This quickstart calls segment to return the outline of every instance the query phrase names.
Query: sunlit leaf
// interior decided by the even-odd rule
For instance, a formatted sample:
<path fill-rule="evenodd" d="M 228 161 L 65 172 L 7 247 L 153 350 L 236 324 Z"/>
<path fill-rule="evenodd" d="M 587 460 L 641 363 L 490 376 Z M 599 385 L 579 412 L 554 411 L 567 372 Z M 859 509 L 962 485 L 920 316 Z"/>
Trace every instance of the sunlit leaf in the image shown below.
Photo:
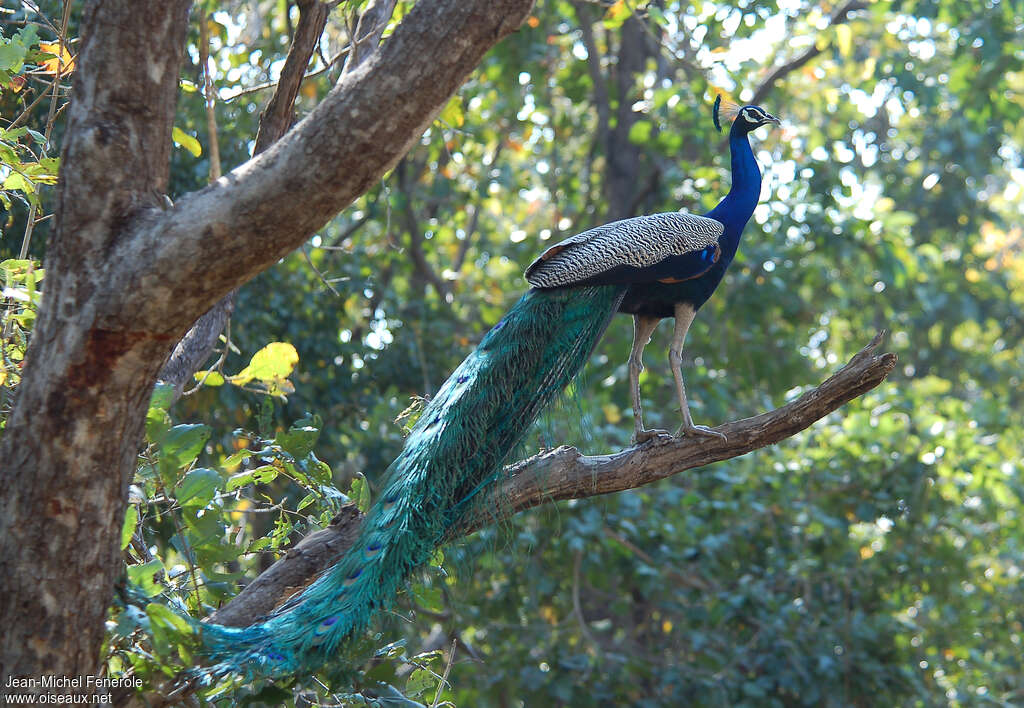
<path fill-rule="evenodd" d="M 39 47 L 44 52 L 54 55 L 52 58 L 42 61 L 40 65 L 44 73 L 65 75 L 71 73 L 75 68 L 75 63 L 71 54 L 65 46 L 58 42 L 40 42 Z"/>
<path fill-rule="evenodd" d="M 199 157 L 202 153 L 202 148 L 198 140 L 194 137 L 186 133 L 176 126 L 172 128 L 172 140 L 178 145 L 186 150 L 195 157 Z"/>

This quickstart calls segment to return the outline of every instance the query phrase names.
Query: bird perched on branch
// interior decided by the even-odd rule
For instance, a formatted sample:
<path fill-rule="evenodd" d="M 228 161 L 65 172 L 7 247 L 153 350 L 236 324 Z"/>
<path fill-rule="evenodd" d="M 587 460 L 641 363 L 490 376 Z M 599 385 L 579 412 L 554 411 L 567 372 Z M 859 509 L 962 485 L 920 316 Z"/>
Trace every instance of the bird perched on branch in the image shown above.
<path fill-rule="evenodd" d="M 195 623 L 211 666 L 196 672 L 206 682 L 226 675 L 273 676 L 313 671 L 364 630 L 373 614 L 391 601 L 412 570 L 427 562 L 439 543 L 498 501 L 490 496 L 497 486 L 504 461 L 545 406 L 578 374 L 616 311 L 635 315 L 636 335 L 629 365 L 637 440 L 656 434 L 643 428 L 638 382 L 642 350 L 661 318 L 675 317 L 676 329 L 669 355 L 683 417 L 683 434 L 721 435 L 691 422 L 680 370 L 682 344 L 693 316 L 718 285 L 737 248 L 742 229 L 751 216 L 760 194 L 760 173 L 746 136 L 754 129 L 779 120 L 757 106 L 722 106 L 719 98 L 712 113 L 718 129 L 722 118 L 733 118 L 729 141 L 732 155 L 732 187 L 727 196 L 705 216 L 671 213 L 643 216 L 598 227 L 550 247 L 525 273 L 532 287 L 485 336 L 424 409 L 397 459 L 388 468 L 380 495 L 369 510 L 354 545 L 314 583 L 282 605 L 261 623 L 244 628 Z"/>
<path fill-rule="evenodd" d="M 668 432 L 647 429 L 643 426 L 638 374 L 643 370 L 642 353 L 661 319 L 674 316 L 675 326 L 669 357 L 683 422 L 677 434 L 725 437 L 722 433 L 693 423 L 681 374 L 682 348 L 688 330 L 697 311 L 717 287 L 736 252 L 742 230 L 752 214 L 761 192 L 761 175 L 746 135 L 764 124 L 780 124 L 778 119 L 757 106 L 723 105 L 719 95 L 714 105 L 713 118 L 716 128 L 721 132 L 721 118 L 734 118 L 729 136 L 732 161 L 732 184 L 729 194 L 712 210 L 703 216 L 673 213 L 631 218 L 596 228 L 551 246 L 525 271 L 528 282 L 537 288 L 561 288 L 582 285 L 615 285 L 628 287 L 617 311 L 634 315 L 634 342 L 629 361 L 630 387 L 634 416 L 634 443 Z"/>

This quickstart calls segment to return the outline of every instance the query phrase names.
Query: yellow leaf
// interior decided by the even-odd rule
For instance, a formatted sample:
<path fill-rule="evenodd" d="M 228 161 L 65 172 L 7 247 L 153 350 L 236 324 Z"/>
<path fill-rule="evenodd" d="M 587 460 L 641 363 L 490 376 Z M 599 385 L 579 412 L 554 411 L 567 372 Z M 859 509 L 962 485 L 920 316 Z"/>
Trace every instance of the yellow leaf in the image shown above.
<path fill-rule="evenodd" d="M 863 70 L 861 76 L 862 81 L 866 81 L 874 77 L 877 62 L 876 58 L 872 56 L 867 58 L 865 61 Z"/>
<path fill-rule="evenodd" d="M 842 57 L 849 57 L 852 52 L 852 30 L 847 24 L 840 24 L 835 27 L 837 44 Z"/>
<path fill-rule="evenodd" d="M 609 9 L 606 15 L 606 19 L 615 22 L 621 22 L 628 18 L 632 12 L 631 10 L 624 0 L 617 0 Z"/>
<path fill-rule="evenodd" d="M 453 96 L 439 115 L 439 120 L 453 127 L 459 127 L 463 126 L 465 120 L 461 97 L 457 96 Z"/>
<path fill-rule="evenodd" d="M 883 197 L 878 199 L 875 205 L 875 213 L 884 213 L 891 212 L 895 206 L 895 201 L 891 198 L 887 197 Z"/>
<path fill-rule="evenodd" d="M 620 422 L 622 418 L 620 410 L 616 405 L 610 403 L 603 405 L 602 409 L 609 423 L 616 424 Z"/>
<path fill-rule="evenodd" d="M 286 379 L 292 372 L 299 359 L 297 351 L 291 343 L 279 342 L 272 342 L 264 347 L 253 356 L 248 366 L 236 375 L 227 379 L 233 383 L 240 385 L 256 380 L 269 384 L 279 383 L 279 380 Z"/>
<path fill-rule="evenodd" d="M 41 63 L 41 67 L 45 73 L 66 75 L 74 70 L 75 64 L 71 54 L 66 47 L 57 42 L 40 42 L 40 50 L 55 55 L 53 58 L 45 60 Z"/>
<path fill-rule="evenodd" d="M 172 127 L 172 139 L 176 144 L 185 149 L 195 157 L 199 157 L 202 153 L 202 149 L 198 140 L 194 137 L 186 133 L 177 127 Z"/>
<path fill-rule="evenodd" d="M 223 375 L 219 372 L 215 370 L 203 370 L 195 373 L 194 376 L 195 380 L 202 383 L 207 386 L 214 387 L 222 386 L 225 382 Z"/>

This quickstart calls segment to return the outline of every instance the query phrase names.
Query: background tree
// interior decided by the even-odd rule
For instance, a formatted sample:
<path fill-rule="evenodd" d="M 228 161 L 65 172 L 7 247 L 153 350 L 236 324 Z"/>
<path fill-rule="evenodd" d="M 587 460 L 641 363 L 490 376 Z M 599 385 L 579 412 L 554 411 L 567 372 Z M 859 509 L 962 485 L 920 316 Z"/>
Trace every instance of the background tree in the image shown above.
<path fill-rule="evenodd" d="M 397 167 L 310 239 L 298 221 L 288 243 L 304 245 L 240 291 L 220 372 L 236 373 L 269 341 L 291 342 L 299 353 L 286 402 L 229 385 L 202 388 L 176 405 L 174 419 L 209 426 L 192 460 L 166 440 L 150 444 L 131 497 L 140 527 L 126 554 L 135 580 L 165 569 L 150 591 L 177 593 L 198 613 L 234 595 L 243 572 L 267 565 L 290 540 L 332 517 L 352 477 L 374 477 L 399 450 L 409 397 L 429 395 L 523 288 L 521 269 L 546 244 L 616 215 L 673 208 L 707 209 L 725 188 L 724 145 L 711 137 L 706 101 L 717 89 L 760 101 L 786 121 L 786 131 L 759 144 L 768 189 L 728 279 L 694 326 L 690 340 L 692 395 L 707 422 L 738 418 L 780 404 L 851 356 L 877 327 L 888 326 L 901 363 L 896 379 L 815 428 L 777 447 L 647 488 L 530 512 L 449 548 L 380 629 L 387 640 L 403 634 L 407 644 L 363 665 L 355 677 L 318 676 L 330 688 L 394 684 L 430 703 L 449 659 L 445 696 L 465 705 L 648 703 L 674 705 L 1013 703 L 1021 698 L 1021 482 L 1022 262 L 1019 235 L 1021 57 L 1013 41 L 1023 13 L 1017 1 L 976 8 L 962 3 L 574 3 L 540 2 L 521 30 L 491 51 Z M 221 158 L 227 166 L 246 159 L 267 93 L 240 91 L 272 81 L 298 17 L 279 4 L 253 2 L 215 13 L 209 27 Z M 540 424 L 530 448 L 566 442 L 596 454 L 628 444 L 626 369 L 630 326 L 616 321 L 595 355 L 577 396 Z M 245 230 L 253 244 L 234 253 L 215 245 L 162 269 L 160 281 L 218 283 L 206 304 L 288 249 L 253 254 L 264 236 Z M 211 139 L 202 94 L 182 92 L 174 124 L 199 141 L 201 154 L 172 151 L 170 192 L 178 211 L 208 178 Z M 130 609 L 114 608 L 108 667 L 157 678 L 159 666 L 175 666 L 175 639 L 140 640 Z M 667 365 L 652 358 L 644 388 L 652 425 L 673 423 Z M 358 15 L 335 13 L 328 22 L 313 73 L 346 47 Z M 319 428 L 314 459 L 330 463 L 331 479 L 306 455 L 275 456 L 273 445 Z M 340 63 L 303 83 L 297 109 L 310 112 L 342 71 Z M 199 26 L 193 22 L 182 76 L 198 87 Z M 24 212 L 15 206 L 4 244 L 15 256 Z M 111 550 L 70 545 L 76 564 L 102 551 L 116 570 Z M 42 582 L 4 595 L 43 602 Z M 38 517 L 55 544 L 61 513 Z M 196 281 L 215 262 L 233 275 Z M 180 499 L 205 478 L 211 495 Z M 322 692 L 308 679 L 294 685 L 296 694 Z M 176 311 L 164 334 L 190 325 Z M 30 516 L 32 505 L 14 496 L 11 508 Z M 45 246 L 46 222 L 32 241 L 37 254 Z M 383 44 L 406 13 L 400 2 Z M 174 478 L 159 491 L 160 470 Z"/>

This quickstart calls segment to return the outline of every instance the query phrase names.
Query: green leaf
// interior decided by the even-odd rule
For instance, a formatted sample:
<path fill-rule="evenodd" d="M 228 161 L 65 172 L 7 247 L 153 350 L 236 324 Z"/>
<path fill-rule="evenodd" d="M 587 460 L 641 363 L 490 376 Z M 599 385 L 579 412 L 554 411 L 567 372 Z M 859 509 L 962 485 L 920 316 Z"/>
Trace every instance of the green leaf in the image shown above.
<path fill-rule="evenodd" d="M 196 468 L 186 474 L 179 483 L 176 490 L 176 498 L 183 507 L 204 507 L 212 500 L 221 481 L 220 475 L 216 471 L 205 468 Z"/>
<path fill-rule="evenodd" d="M 234 453 L 224 460 L 222 464 L 223 467 L 228 468 L 234 467 L 238 465 L 243 461 L 253 456 L 255 452 L 249 449 L 243 449 Z"/>
<path fill-rule="evenodd" d="M 175 143 L 189 152 L 195 157 L 201 156 L 202 150 L 200 143 L 196 138 L 186 133 L 177 127 L 172 127 L 172 139 Z"/>
<path fill-rule="evenodd" d="M 312 426 L 292 427 L 287 431 L 279 433 L 276 437 L 277 443 L 296 460 L 304 458 L 312 451 L 320 434 L 320 429 Z"/>
<path fill-rule="evenodd" d="M 127 566 L 127 572 L 129 580 L 133 585 L 138 586 L 148 597 L 152 597 L 160 593 L 163 589 L 161 585 L 155 579 L 157 575 L 163 573 L 164 569 L 163 565 L 159 559 L 154 559 L 144 564 Z"/>
<path fill-rule="evenodd" d="M 229 478 L 225 486 L 226 491 L 232 491 L 253 483 L 268 483 L 274 480 L 278 475 L 280 471 L 278 468 L 272 465 L 265 465 L 258 468 L 234 475 Z"/>
<path fill-rule="evenodd" d="M 121 534 L 121 550 L 127 548 L 135 532 L 138 521 L 138 510 L 136 504 L 130 504 L 126 511 Z"/>
<path fill-rule="evenodd" d="M 160 445 L 161 465 L 174 470 L 180 469 L 194 461 L 202 450 L 211 432 L 208 426 L 200 424 L 183 424 L 174 426 L 166 434 Z"/>
<path fill-rule="evenodd" d="M 414 595 L 417 603 L 420 607 L 429 611 L 440 612 L 444 610 L 443 597 L 442 592 L 440 587 L 435 585 L 422 585 L 414 587 Z"/>
<path fill-rule="evenodd" d="M 150 620 L 150 627 L 154 643 L 154 648 L 158 655 L 171 659 L 186 658 L 181 655 L 189 653 L 187 645 L 193 636 L 193 629 L 189 623 L 166 606 L 155 603 L 151 603 L 145 608 Z"/>
<path fill-rule="evenodd" d="M 368 510 L 370 505 L 370 494 L 369 487 L 365 479 L 361 475 L 353 478 L 349 491 L 349 496 L 355 500 L 358 509 L 365 514 Z"/>
<path fill-rule="evenodd" d="M 227 378 L 233 383 L 243 385 L 254 380 L 269 382 L 285 378 L 290 375 L 299 359 L 298 353 L 293 345 L 283 342 L 272 342 L 254 354 L 248 366 L 236 375 Z"/>
<path fill-rule="evenodd" d="M 175 387 L 171 384 L 161 382 L 155 385 L 149 404 L 151 408 L 160 408 L 165 410 L 169 409 L 173 401 L 175 392 Z"/>
<path fill-rule="evenodd" d="M 438 681 L 431 671 L 424 669 L 416 669 L 410 675 L 407 681 L 405 689 L 406 694 L 413 696 L 421 694 L 428 690 L 436 690 L 437 682 Z"/>
<path fill-rule="evenodd" d="M 631 126 L 628 137 L 631 142 L 638 144 L 644 144 L 649 140 L 652 130 L 652 125 L 650 121 L 644 120 L 640 120 Z"/>
<path fill-rule="evenodd" d="M 147 413 L 145 425 L 147 441 L 152 444 L 160 444 L 170 429 L 171 425 L 171 419 L 163 408 L 155 407 L 151 407 Z"/>

